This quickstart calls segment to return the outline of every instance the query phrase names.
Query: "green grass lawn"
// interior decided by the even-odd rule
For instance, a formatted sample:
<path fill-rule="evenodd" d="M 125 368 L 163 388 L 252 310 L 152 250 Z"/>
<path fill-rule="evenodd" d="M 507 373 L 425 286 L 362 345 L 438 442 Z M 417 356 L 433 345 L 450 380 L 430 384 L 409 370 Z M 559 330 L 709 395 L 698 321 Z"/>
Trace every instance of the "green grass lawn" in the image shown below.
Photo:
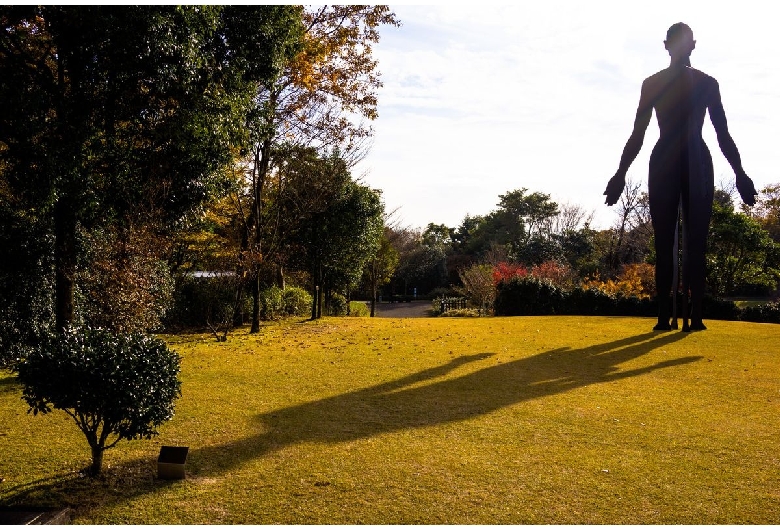
<path fill-rule="evenodd" d="M 123 443 L 106 453 L 104 477 L 91 479 L 77 472 L 89 463 L 89 449 L 81 433 L 63 412 L 29 417 L 14 377 L 0 372 L 0 506 L 25 505 L 73 506 L 74 522 L 96 524 L 315 523 L 562 523 L 620 524 L 659 523 L 780 523 L 780 326 L 707 320 L 709 330 L 699 333 L 652 333 L 652 319 L 592 317 L 516 317 L 472 319 L 387 319 L 347 318 L 271 324 L 256 336 L 240 330 L 222 344 L 205 335 L 166 337 L 182 357 L 183 394 L 174 419 L 162 427 L 159 438 Z M 157 481 L 155 461 L 161 445 L 189 445 L 186 481 Z"/>

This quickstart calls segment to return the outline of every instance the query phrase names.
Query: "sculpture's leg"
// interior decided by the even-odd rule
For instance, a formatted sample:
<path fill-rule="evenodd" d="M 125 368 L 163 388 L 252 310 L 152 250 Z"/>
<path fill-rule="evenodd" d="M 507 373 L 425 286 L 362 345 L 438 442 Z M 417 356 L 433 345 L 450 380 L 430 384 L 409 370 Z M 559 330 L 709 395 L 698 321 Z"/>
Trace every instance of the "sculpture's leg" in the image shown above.
<path fill-rule="evenodd" d="M 689 188 L 683 188 L 683 234 L 684 244 L 683 271 L 689 271 L 687 276 L 690 293 L 690 322 L 689 331 L 706 330 L 703 320 L 702 308 L 706 282 L 706 251 L 712 208 L 714 189 L 712 162 L 708 149 L 701 141 L 697 146 L 696 158 L 692 159 Z"/>
<path fill-rule="evenodd" d="M 658 320 L 653 329 L 657 331 L 665 331 L 673 329 L 670 324 L 671 308 L 671 295 L 673 284 L 674 270 L 676 263 L 674 252 L 676 219 L 678 200 L 675 196 L 672 201 L 651 201 L 651 214 L 654 231 L 656 258 L 655 276 L 656 284 L 656 295 L 658 303 Z M 663 191 L 668 193 L 668 189 Z"/>
<path fill-rule="evenodd" d="M 672 253 L 673 243 L 672 239 L 666 235 L 672 231 L 662 229 L 659 223 L 654 223 L 656 226 L 655 235 L 656 257 L 655 280 L 656 278 L 656 295 L 658 306 L 658 321 L 652 330 L 659 331 L 667 331 L 672 329 L 670 323 L 671 303 L 670 294 L 672 286 L 673 267 L 672 266 Z"/>
<path fill-rule="evenodd" d="M 674 251 L 676 228 L 679 211 L 681 186 L 680 181 L 680 161 L 677 151 L 669 145 L 658 143 L 654 148 L 650 158 L 648 185 L 648 198 L 653 229 L 656 258 L 655 274 L 656 286 L 656 296 L 658 303 L 658 321 L 653 330 L 664 331 L 672 329 L 670 324 L 672 283 L 677 262 Z"/>
<path fill-rule="evenodd" d="M 689 319 L 690 315 L 691 274 L 690 259 L 690 245 L 689 218 L 684 210 L 683 215 L 683 235 L 682 280 L 682 303 L 681 312 L 683 324 L 681 330 L 686 332 L 690 331 Z"/>
<path fill-rule="evenodd" d="M 690 255 L 688 260 L 690 269 L 690 297 L 691 301 L 690 316 L 691 319 L 690 330 L 694 331 L 706 329 L 702 317 L 702 306 L 706 280 L 706 238 L 707 236 L 706 227 L 699 226 L 698 234 L 691 235 L 692 243 L 689 250 Z"/>
<path fill-rule="evenodd" d="M 677 297 L 679 282 L 679 236 L 680 216 L 682 212 L 682 203 L 680 200 L 675 225 L 673 255 L 674 268 L 673 268 L 672 291 L 672 316 L 671 329 L 676 330 L 678 329 L 677 306 Z"/>

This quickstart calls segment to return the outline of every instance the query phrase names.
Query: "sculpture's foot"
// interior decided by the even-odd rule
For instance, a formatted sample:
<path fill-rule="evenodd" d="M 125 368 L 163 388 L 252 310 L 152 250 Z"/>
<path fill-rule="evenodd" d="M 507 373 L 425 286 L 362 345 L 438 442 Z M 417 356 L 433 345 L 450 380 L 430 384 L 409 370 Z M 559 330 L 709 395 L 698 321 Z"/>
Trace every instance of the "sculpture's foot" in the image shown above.
<path fill-rule="evenodd" d="M 653 328 L 654 331 L 671 331 L 672 328 L 668 321 L 659 321 Z"/>
<path fill-rule="evenodd" d="M 678 325 L 678 321 L 675 317 L 673 320 L 672 318 L 671 327 L 670 325 L 671 330 L 678 330 L 679 326 Z"/>
<path fill-rule="evenodd" d="M 690 326 L 690 331 L 702 331 L 707 329 L 705 325 L 704 325 L 702 321 L 695 321 L 697 322 L 692 322 Z"/>

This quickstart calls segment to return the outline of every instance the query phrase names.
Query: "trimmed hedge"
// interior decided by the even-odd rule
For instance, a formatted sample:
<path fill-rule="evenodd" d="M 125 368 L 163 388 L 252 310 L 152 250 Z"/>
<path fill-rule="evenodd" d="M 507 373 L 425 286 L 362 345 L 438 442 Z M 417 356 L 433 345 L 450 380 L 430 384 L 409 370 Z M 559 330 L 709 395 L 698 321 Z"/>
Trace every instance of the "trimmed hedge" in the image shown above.
<path fill-rule="evenodd" d="M 657 317 L 657 304 L 654 298 L 627 297 L 619 294 L 611 295 L 597 289 L 577 287 L 570 290 L 561 289 L 548 280 L 527 276 L 522 278 L 516 277 L 498 283 L 494 307 L 496 316 L 568 315 L 629 316 Z M 776 302 L 740 310 L 735 303 L 705 295 L 702 310 L 704 318 L 718 320 L 739 320 L 780 324 L 780 304 Z M 677 296 L 678 315 L 682 313 L 682 295 Z"/>
<path fill-rule="evenodd" d="M 654 302 L 648 298 L 626 297 L 619 295 L 611 295 L 597 289 L 579 287 L 569 290 L 561 289 L 548 280 L 528 276 L 499 282 L 494 308 L 496 316 L 543 315 L 591 315 L 614 316 L 618 315 L 631 316 L 652 316 L 657 312 Z"/>
<path fill-rule="evenodd" d="M 751 307 L 747 307 L 742 310 L 741 316 L 741 320 L 763 323 L 771 323 L 780 324 L 780 302 L 773 302 L 765 304 Z"/>

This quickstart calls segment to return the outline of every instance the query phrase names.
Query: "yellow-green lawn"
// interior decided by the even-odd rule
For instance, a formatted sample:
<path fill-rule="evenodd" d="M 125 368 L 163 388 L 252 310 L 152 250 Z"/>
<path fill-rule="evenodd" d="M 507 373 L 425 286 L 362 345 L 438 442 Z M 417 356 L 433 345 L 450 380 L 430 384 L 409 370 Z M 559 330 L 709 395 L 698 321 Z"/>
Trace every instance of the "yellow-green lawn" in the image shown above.
<path fill-rule="evenodd" d="M 162 426 L 158 439 L 124 442 L 106 453 L 104 476 L 94 480 L 78 474 L 89 462 L 89 450 L 83 435 L 63 412 L 29 417 L 13 375 L 0 371 L 0 506 L 72 506 L 75 523 L 107 524 L 286 523 L 594 523 L 780 523 L 780 326 L 708 320 L 705 333 L 650 332 L 654 320 L 638 318 L 576 317 L 517 317 L 470 319 L 406 319 L 330 318 L 315 322 L 289 321 L 267 325 L 257 336 L 240 329 L 222 344 L 205 335 L 165 337 L 182 358 L 182 394 L 174 420 Z M 156 480 L 156 460 L 160 445 L 189 446 L 186 481 Z"/>

